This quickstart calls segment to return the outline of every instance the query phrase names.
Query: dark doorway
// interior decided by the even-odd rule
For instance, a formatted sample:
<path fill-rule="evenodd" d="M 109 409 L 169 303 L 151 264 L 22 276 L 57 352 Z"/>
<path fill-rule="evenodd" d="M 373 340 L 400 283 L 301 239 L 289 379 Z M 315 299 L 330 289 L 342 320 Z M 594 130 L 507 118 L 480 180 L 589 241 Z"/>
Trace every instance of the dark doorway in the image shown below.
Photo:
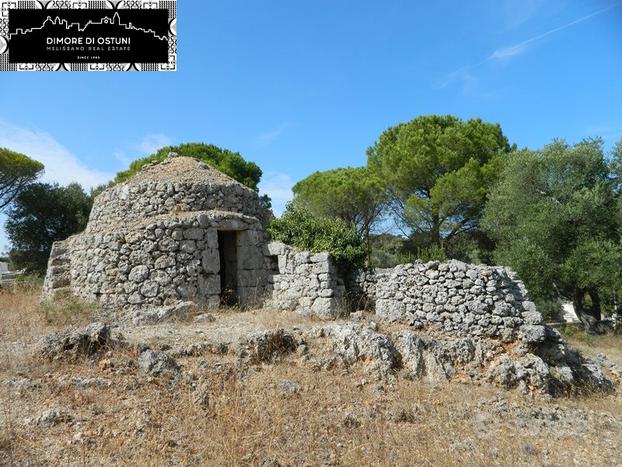
<path fill-rule="evenodd" d="M 221 304 L 227 306 L 232 306 L 238 304 L 237 281 L 238 276 L 237 263 L 237 231 L 218 231 L 218 239 L 220 262 Z"/>

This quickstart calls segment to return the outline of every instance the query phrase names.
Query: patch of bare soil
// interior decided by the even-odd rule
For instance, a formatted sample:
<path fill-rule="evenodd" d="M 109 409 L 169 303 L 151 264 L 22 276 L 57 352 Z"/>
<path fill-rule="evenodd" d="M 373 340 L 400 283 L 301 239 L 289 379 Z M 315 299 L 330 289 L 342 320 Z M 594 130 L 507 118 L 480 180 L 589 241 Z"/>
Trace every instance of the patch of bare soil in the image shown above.
<path fill-rule="evenodd" d="M 106 349 L 95 357 L 46 360 L 33 354 L 38 337 L 70 325 L 80 329 L 90 322 L 90 309 L 70 314 L 44 312 L 37 302 L 37 290 L 0 293 L 0 464 L 15 465 L 395 465 L 620 465 L 622 458 L 622 396 L 618 393 L 596 397 L 551 399 L 525 396 L 487 386 L 427 383 L 405 379 L 381 380 L 356 365 L 347 368 L 332 361 L 313 340 L 270 363 L 250 364 L 229 351 L 213 350 L 235 345 L 241 337 L 279 328 L 304 330 L 319 324 L 298 316 L 268 311 L 214 314 L 215 321 L 171 323 L 152 326 L 113 328 L 113 339 L 122 334 L 127 345 Z M 145 370 L 141 345 L 153 348 L 155 357 L 162 348 L 175 357 L 178 368 L 156 374 Z M 598 354 L 598 341 L 592 341 L 592 350 Z M 202 351 L 188 352 L 189 346 Z"/>

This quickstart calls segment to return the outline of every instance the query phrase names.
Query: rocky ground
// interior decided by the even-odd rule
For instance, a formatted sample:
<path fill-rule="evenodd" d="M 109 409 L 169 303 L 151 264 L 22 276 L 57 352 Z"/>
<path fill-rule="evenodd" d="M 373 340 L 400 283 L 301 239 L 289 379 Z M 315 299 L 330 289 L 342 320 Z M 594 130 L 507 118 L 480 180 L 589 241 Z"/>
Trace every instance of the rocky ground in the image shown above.
<path fill-rule="evenodd" d="M 91 323 L 102 319 L 96 312 L 73 303 L 42 307 L 38 303 L 38 290 L 0 291 L 0 464 L 37 465 L 79 464 L 232 465 L 455 465 L 577 464 L 614 465 L 622 463 L 622 397 L 619 392 L 554 398 L 534 392 L 501 389 L 483 380 L 420 378 L 413 369 L 394 362 L 396 356 L 382 336 L 408 332 L 373 322 L 369 316 L 353 323 L 315 321 L 269 310 L 192 315 L 181 321 L 139 326 L 130 323 L 110 327 Z M 622 339 L 616 336 L 587 337 L 579 333 L 570 339 L 575 346 L 614 369 L 622 365 Z"/>

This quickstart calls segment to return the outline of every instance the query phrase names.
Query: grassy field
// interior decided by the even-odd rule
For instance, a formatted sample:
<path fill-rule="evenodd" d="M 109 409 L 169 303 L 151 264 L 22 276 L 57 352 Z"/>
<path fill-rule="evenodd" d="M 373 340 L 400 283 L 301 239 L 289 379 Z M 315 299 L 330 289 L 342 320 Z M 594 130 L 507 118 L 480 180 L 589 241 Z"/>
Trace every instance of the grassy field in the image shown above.
<path fill-rule="evenodd" d="M 93 311 L 72 302 L 44 308 L 38 304 L 37 288 L 0 292 L 0 465 L 492 465 L 620 465 L 622 461 L 622 397 L 619 393 L 588 398 L 554 399 L 524 396 L 490 387 L 455 384 L 429 384 L 398 377 L 394 382 L 377 380 L 357 368 L 318 369 L 296 353 L 273 365 L 242 366 L 233 355 L 206 355 L 178 359 L 183 371 L 178 378 L 146 376 L 136 366 L 137 355 L 131 350 L 113 350 L 96 361 L 42 361 L 32 354 L 38 337 L 65 327 L 89 324 Z M 588 337 L 576 333 L 570 340 L 589 354 L 603 352 L 622 362 L 622 341 L 618 336 Z M 282 324 L 273 317 L 274 327 Z"/>

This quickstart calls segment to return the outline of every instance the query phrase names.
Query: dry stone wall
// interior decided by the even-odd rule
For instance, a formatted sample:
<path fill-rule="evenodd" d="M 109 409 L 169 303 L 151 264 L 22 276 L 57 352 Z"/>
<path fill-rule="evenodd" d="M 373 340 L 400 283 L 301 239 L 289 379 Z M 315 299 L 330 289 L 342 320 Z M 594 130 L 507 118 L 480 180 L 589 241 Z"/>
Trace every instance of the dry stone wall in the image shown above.
<path fill-rule="evenodd" d="M 249 216 L 260 218 L 265 217 L 265 213 L 259 208 L 257 194 L 253 191 L 240 185 L 220 185 L 214 184 L 198 185 L 190 183 L 157 182 L 153 181 L 135 185 L 122 185 L 109 191 L 104 192 L 92 211 L 87 231 L 100 231 L 152 217 L 183 212 L 204 211 L 215 210 L 240 213 Z"/>
<path fill-rule="evenodd" d="M 273 286 L 272 298 L 267 305 L 282 310 L 292 310 L 304 315 L 312 315 L 324 318 L 336 317 L 343 310 L 345 289 L 343 282 L 339 277 L 337 268 L 332 257 L 327 253 L 312 253 L 299 251 L 280 242 L 273 242 L 267 245 L 267 255 L 272 258 L 274 274 L 272 278 Z"/>
<path fill-rule="evenodd" d="M 345 279 L 348 308 L 353 311 L 360 310 L 374 310 L 376 305 L 376 294 L 377 282 L 385 279 L 383 278 L 393 270 L 389 268 L 372 268 L 370 269 L 363 269 L 356 271 L 352 271 L 346 275 Z"/>
<path fill-rule="evenodd" d="M 100 194 L 92 209 L 86 231 L 91 232 L 109 230 L 151 217 L 199 211 L 208 211 L 212 210 L 238 213 L 257 218 L 262 222 L 269 215 L 260 205 L 256 192 L 212 168 L 208 165 L 190 158 L 174 156 L 157 164 L 149 164 L 127 182 L 113 187 Z"/>
<path fill-rule="evenodd" d="M 444 331 L 458 336 L 491 337 L 511 341 L 521 333 L 543 332 L 542 319 L 533 302 L 529 301 L 525 287 L 512 271 L 502 267 L 476 266 L 453 260 L 446 263 L 435 262 L 399 265 L 378 279 L 376 285 L 376 314 L 385 320 L 407 322 L 417 328 L 429 328 Z"/>
<path fill-rule="evenodd" d="M 368 301 L 358 303 L 375 304 L 376 317 L 382 320 L 407 324 L 409 328 L 387 335 L 377 332 L 377 324 L 368 330 L 361 324 L 336 325 L 323 332 L 333 340 L 335 350 L 345 361 L 362 360 L 386 372 L 401 367 L 411 372 L 411 377 L 439 381 L 458 378 L 462 381 L 487 381 L 506 388 L 518 388 L 524 392 L 537 391 L 554 394 L 612 390 L 613 382 L 598 364 L 585 358 L 566 344 L 558 331 L 545 325 L 533 302 L 529 300 L 525 286 L 511 270 L 499 267 L 469 265 L 458 261 L 445 263 L 433 262 L 400 265 L 392 269 L 355 275 L 348 283 Z"/>

